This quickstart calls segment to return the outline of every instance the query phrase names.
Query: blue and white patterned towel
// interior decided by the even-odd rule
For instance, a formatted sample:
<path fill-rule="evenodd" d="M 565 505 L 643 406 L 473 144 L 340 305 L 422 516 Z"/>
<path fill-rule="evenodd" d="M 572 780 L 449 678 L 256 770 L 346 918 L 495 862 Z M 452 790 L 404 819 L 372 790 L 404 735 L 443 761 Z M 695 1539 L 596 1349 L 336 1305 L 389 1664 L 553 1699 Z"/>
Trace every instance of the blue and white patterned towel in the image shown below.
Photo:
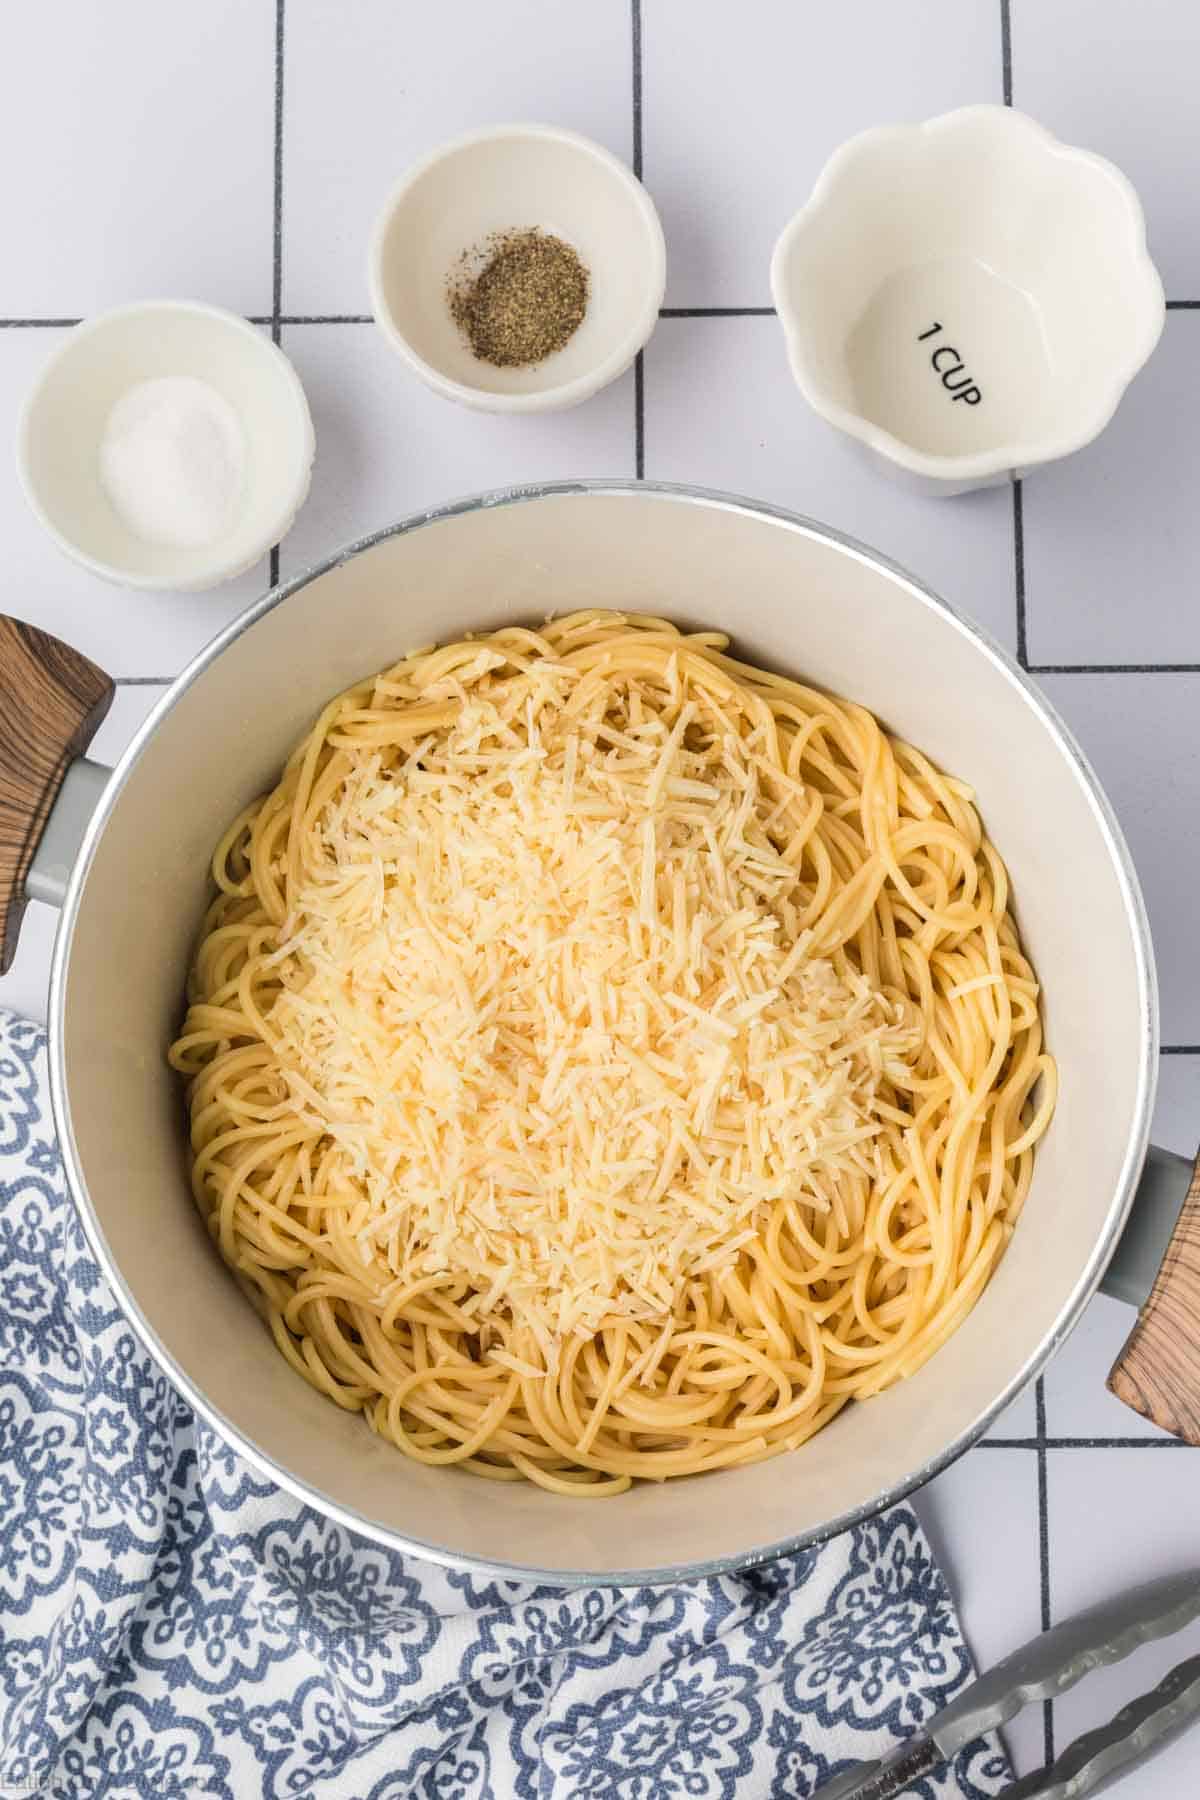
<path fill-rule="evenodd" d="M 64 1190 L 47 1102 L 44 1033 L 0 1012 L 0 1794 L 66 1797 L 382 1800 L 584 1796 L 628 1799 L 805 1796 L 848 1761 L 880 1754 L 965 1682 L 970 1665 L 947 1591 L 912 1512 L 904 1507 L 820 1549 L 747 1574 L 663 1589 L 567 1591 L 474 1579 L 391 1554 L 345 1531 L 259 1478 L 193 1416 L 132 1335 L 88 1251 Z M 913 1792 L 991 1797 L 1004 1786 L 1008 1767 L 994 1742 L 966 1751 L 953 1771 Z"/>

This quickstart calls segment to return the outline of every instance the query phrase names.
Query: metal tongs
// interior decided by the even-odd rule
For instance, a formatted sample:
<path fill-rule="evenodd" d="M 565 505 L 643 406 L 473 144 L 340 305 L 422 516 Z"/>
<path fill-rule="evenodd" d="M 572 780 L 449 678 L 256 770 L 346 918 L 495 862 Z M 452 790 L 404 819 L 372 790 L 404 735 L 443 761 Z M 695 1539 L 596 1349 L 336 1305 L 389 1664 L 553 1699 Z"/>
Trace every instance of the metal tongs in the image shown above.
<path fill-rule="evenodd" d="M 1011 1654 L 933 1717 L 925 1728 L 884 1759 L 856 1765 L 819 1790 L 812 1800 L 893 1800 L 982 1735 L 997 1729 L 1028 1705 L 1064 1694 L 1093 1669 L 1120 1661 L 1145 1643 L 1174 1635 L 1200 1615 L 1200 1569 L 1143 1585 L 1063 1622 Z M 1052 1764 L 1017 1781 L 1005 1791 L 1004 1800 L 1078 1800 L 1099 1793 L 1168 1744 L 1200 1718 L 1200 1654 L 1177 1665 L 1155 1689 L 1131 1701 L 1108 1724 L 1078 1737 Z"/>

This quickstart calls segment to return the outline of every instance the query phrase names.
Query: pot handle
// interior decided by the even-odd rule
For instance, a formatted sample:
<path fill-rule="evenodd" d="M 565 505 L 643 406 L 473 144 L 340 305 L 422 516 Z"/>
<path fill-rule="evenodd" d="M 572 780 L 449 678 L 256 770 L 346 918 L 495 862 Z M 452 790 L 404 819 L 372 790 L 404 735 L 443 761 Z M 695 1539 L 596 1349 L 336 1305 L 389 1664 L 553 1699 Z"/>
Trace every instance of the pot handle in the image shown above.
<path fill-rule="evenodd" d="M 115 690 L 113 681 L 82 654 L 34 627 L 0 613 L 0 975 L 7 971 L 14 957 L 35 854 L 70 767 L 83 752 L 108 711 Z"/>
<path fill-rule="evenodd" d="M 1200 1444 L 1200 1155 L 1194 1165 L 1183 1158 L 1152 1148 L 1146 1164 L 1132 1216 L 1103 1283 L 1105 1290 L 1140 1306 L 1139 1318 L 1108 1378 L 1108 1388 L 1127 1405 L 1163 1429 L 1193 1444 Z M 1156 1269 L 1147 1292 L 1147 1276 Z"/>

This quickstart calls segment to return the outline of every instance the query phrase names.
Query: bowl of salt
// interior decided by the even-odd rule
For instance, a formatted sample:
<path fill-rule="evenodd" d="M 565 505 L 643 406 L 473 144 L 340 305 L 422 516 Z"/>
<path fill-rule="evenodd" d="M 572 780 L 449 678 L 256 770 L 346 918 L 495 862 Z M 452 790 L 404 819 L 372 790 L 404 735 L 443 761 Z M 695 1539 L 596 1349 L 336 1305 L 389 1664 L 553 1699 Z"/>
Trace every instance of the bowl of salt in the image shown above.
<path fill-rule="evenodd" d="M 25 496 L 45 528 L 66 553 L 102 578 L 138 589 L 191 590 L 209 588 L 246 570 L 286 533 L 307 494 L 316 442 L 303 388 L 288 358 L 258 329 L 224 309 L 184 301 L 154 301 L 120 307 L 86 321 L 72 331 L 46 365 L 25 404 L 18 427 L 17 464 Z"/>

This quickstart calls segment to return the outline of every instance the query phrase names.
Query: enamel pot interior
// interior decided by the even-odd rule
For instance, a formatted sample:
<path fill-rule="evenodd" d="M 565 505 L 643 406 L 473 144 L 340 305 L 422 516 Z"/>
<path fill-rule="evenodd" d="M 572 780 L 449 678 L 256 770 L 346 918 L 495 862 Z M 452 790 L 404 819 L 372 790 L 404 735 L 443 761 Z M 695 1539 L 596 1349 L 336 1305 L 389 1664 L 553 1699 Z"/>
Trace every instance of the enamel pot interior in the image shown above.
<path fill-rule="evenodd" d="M 217 641 L 178 682 L 123 762 L 94 821 L 68 896 L 56 957 L 52 1020 L 55 1100 L 70 1176 L 91 1239 L 134 1326 L 189 1400 L 251 1461 L 323 1511 L 396 1546 L 460 1566 L 503 1567 L 563 1581 L 657 1579 L 748 1563 L 830 1534 L 915 1486 L 970 1443 L 1065 1335 L 1098 1279 L 1125 1214 L 1144 1147 L 1155 1039 L 1152 971 L 1137 883 L 1103 797 L 1062 727 L 1010 662 L 912 581 L 863 550 L 800 521 L 711 496 L 601 485 L 495 496 L 422 518 L 357 548 L 264 602 Z M 1039 1156 L 1025 1214 L 997 1274 L 963 1327 L 915 1378 L 843 1414 L 801 1451 L 758 1465 L 634 1490 L 616 1500 L 578 1501 L 411 1463 L 292 1374 L 210 1244 L 188 1193 L 182 1096 L 163 1056 L 180 1020 L 185 969 L 204 907 L 210 851 L 232 816 L 276 778 L 285 753 L 331 694 L 420 644 L 591 605 L 629 608 L 731 632 L 738 654 L 851 696 L 976 789 L 984 820 L 1012 872 L 1019 924 L 1044 986 L 1048 1039 L 1061 1065 L 1062 1101 Z"/>

